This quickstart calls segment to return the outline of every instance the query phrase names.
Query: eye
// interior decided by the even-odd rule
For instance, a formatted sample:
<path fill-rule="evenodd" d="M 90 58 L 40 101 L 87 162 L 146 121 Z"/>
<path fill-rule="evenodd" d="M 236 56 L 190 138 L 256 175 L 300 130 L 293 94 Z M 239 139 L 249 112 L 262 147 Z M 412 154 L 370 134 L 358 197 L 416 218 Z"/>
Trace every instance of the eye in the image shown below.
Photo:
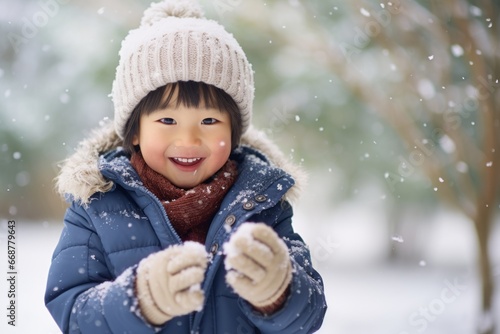
<path fill-rule="evenodd" d="M 162 118 L 158 120 L 160 122 L 167 125 L 172 125 L 176 124 L 176 121 L 174 119 L 170 118 Z"/>
<path fill-rule="evenodd" d="M 206 125 L 210 125 L 215 124 L 219 122 L 217 119 L 213 118 L 206 118 L 202 120 L 202 124 Z"/>

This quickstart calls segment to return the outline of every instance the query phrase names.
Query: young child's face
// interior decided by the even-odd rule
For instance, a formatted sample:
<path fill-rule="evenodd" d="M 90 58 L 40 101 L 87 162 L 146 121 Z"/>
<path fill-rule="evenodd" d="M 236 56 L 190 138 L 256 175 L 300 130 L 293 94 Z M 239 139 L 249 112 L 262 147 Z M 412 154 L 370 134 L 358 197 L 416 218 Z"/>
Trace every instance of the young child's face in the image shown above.
<path fill-rule="evenodd" d="M 231 150 L 231 127 L 229 114 L 212 108 L 205 108 L 202 104 L 201 108 L 187 107 L 182 104 L 176 107 L 176 91 L 174 97 L 167 108 L 157 110 L 147 115 L 142 115 L 140 119 L 139 132 L 133 139 L 133 145 L 139 145 L 144 159 L 148 166 L 165 177 L 175 186 L 186 189 L 192 188 L 206 180 L 218 171 L 228 160 Z"/>

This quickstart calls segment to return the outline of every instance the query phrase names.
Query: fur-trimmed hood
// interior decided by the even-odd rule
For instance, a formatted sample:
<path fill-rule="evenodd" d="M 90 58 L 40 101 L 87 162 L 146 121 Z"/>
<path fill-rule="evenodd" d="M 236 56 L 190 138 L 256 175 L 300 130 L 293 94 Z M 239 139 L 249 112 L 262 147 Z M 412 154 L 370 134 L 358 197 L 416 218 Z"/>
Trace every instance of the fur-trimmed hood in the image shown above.
<path fill-rule="evenodd" d="M 122 141 L 115 132 L 112 122 L 105 125 L 92 131 L 88 138 L 79 143 L 75 153 L 62 162 L 60 172 L 56 179 L 56 187 L 59 194 L 63 197 L 69 195 L 72 199 L 80 202 L 87 205 L 91 196 L 98 192 L 108 192 L 113 186 L 113 182 L 104 178 L 100 171 L 98 166 L 99 156 L 108 151 L 122 145 Z M 289 161 L 276 145 L 266 136 L 264 132 L 258 130 L 251 126 L 242 137 L 240 145 L 249 146 L 261 152 L 276 166 L 282 169 L 294 178 L 295 184 L 286 194 L 287 200 L 293 202 L 297 200 L 302 189 L 305 185 L 307 178 L 306 174 L 301 167 L 296 165 Z"/>

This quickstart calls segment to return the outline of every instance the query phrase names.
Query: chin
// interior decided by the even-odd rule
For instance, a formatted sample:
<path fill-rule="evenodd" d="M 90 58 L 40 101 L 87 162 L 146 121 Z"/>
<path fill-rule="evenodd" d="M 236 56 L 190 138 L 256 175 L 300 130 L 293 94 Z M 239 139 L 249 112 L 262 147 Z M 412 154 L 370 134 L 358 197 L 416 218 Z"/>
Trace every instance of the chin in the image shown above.
<path fill-rule="evenodd" d="M 203 182 L 175 182 L 177 183 L 171 182 L 177 187 L 183 189 L 190 189 L 195 187 L 201 183 Z"/>

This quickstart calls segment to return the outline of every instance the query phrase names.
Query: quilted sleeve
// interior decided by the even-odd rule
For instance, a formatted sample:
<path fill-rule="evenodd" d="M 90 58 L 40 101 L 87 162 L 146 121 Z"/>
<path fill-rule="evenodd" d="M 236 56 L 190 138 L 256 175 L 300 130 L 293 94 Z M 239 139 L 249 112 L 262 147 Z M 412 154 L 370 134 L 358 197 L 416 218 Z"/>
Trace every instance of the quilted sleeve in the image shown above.
<path fill-rule="evenodd" d="M 80 206 L 73 204 L 66 212 L 62 234 L 53 255 L 48 277 L 45 296 L 45 304 L 63 333 L 154 333 L 156 329 L 143 320 L 139 312 L 134 288 L 136 273 L 135 267 L 127 268 L 118 278 L 113 278 L 108 267 L 101 242 L 93 229 L 86 211 Z"/>

